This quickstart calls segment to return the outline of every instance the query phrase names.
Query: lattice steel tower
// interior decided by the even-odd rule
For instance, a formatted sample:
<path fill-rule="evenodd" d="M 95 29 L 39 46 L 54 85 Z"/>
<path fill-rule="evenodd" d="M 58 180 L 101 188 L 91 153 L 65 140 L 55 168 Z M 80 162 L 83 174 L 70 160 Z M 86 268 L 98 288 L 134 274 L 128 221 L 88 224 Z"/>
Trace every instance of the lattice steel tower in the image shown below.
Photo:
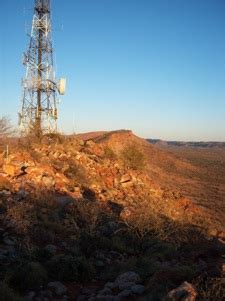
<path fill-rule="evenodd" d="M 51 12 L 50 0 L 35 0 L 35 4 L 29 46 L 27 53 L 24 56 L 24 65 L 26 65 L 26 75 L 22 82 L 23 89 L 22 102 L 22 107 L 19 116 L 19 122 L 22 129 L 25 133 L 32 132 L 38 136 L 39 136 L 45 133 L 57 132 L 57 121 L 58 117 L 57 102 L 57 95 L 58 93 L 62 95 L 65 93 L 65 79 L 61 79 L 58 83 L 56 80 L 53 62 L 52 30 L 50 10 Z"/>

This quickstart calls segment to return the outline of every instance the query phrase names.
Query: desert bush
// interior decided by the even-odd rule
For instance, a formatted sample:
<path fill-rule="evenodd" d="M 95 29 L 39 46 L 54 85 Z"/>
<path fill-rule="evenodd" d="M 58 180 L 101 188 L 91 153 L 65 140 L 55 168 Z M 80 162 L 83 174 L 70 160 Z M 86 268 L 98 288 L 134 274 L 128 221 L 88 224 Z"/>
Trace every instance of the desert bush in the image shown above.
<path fill-rule="evenodd" d="M 175 267 L 174 272 L 177 276 L 177 284 L 182 283 L 184 281 L 191 281 L 196 274 L 196 268 L 194 264 L 189 263 L 189 265 L 182 265 Z"/>
<path fill-rule="evenodd" d="M 102 250 L 110 250 L 111 248 L 111 239 L 107 237 L 101 236 L 102 235 L 96 237 L 97 247 Z"/>
<path fill-rule="evenodd" d="M 92 263 L 85 258 L 87 257 L 82 256 L 78 258 L 78 265 L 79 279 L 84 282 L 89 281 L 94 277 L 96 272 L 94 267 Z"/>
<path fill-rule="evenodd" d="M 107 145 L 104 149 L 104 155 L 106 159 L 112 160 L 112 161 L 117 159 L 117 156 L 115 152 L 108 146 Z"/>
<path fill-rule="evenodd" d="M 153 260 L 152 260 L 150 256 L 142 256 L 138 257 L 135 257 L 128 261 L 127 266 L 129 269 L 134 271 L 138 273 L 143 280 L 144 280 L 151 276 L 157 271 L 158 267 L 157 263 Z"/>
<path fill-rule="evenodd" d="M 48 278 L 47 273 L 43 266 L 40 263 L 36 262 L 29 262 L 31 263 L 22 264 L 14 269 L 13 271 L 9 271 L 6 276 L 6 281 L 10 286 L 14 287 L 20 291 L 22 292 L 23 291 L 29 289 L 34 289 L 46 283 Z"/>
<path fill-rule="evenodd" d="M 66 142 L 66 137 L 62 134 L 58 132 L 55 132 L 51 133 L 43 135 L 43 143 L 50 144 L 48 145 L 55 144 L 62 144 Z"/>
<path fill-rule="evenodd" d="M 127 233 L 129 235 L 123 236 L 119 236 L 117 235 L 112 237 L 111 240 L 111 249 L 114 251 L 121 253 L 125 253 L 129 255 L 133 255 L 137 253 L 138 253 L 140 244 L 137 244 L 136 237 L 134 241 L 133 238 L 133 237 Z"/>
<path fill-rule="evenodd" d="M 61 234 L 64 232 L 64 227 L 59 222 L 55 221 L 44 221 L 39 224 L 39 226 L 44 228 L 44 230 L 48 231 L 54 234 L 54 235 Z"/>
<path fill-rule="evenodd" d="M 41 248 L 37 247 L 35 247 L 32 251 L 30 255 L 32 259 L 33 258 L 37 261 L 42 263 L 47 261 L 48 260 L 52 257 L 52 253 L 46 249 Z"/>
<path fill-rule="evenodd" d="M 167 202 L 166 204 L 163 200 L 156 198 L 149 198 L 148 200 L 139 202 L 139 205 L 131 215 L 123 218 L 123 220 L 126 225 L 128 230 L 134 232 L 139 239 L 142 240 L 148 235 L 170 243 L 179 247 L 182 244 L 191 242 L 194 243 L 205 240 L 206 234 L 205 228 L 199 226 L 191 223 L 191 219 L 183 215 L 179 220 L 174 220 L 172 210 L 170 213 L 170 209 L 174 207 Z"/>
<path fill-rule="evenodd" d="M 112 236 L 111 242 L 111 246 L 112 250 L 116 251 L 120 253 L 125 253 L 127 250 L 127 246 L 123 239 L 122 238 L 118 236 L 114 236 L 113 238 Z"/>
<path fill-rule="evenodd" d="M 95 235 L 96 229 L 100 221 L 101 215 L 101 210 L 98 203 L 90 201 L 82 200 L 81 200 L 76 203 L 75 215 L 74 218 L 76 222 L 77 225 L 84 230 L 85 229 L 91 236 Z"/>
<path fill-rule="evenodd" d="M 165 284 L 163 283 L 153 286 L 150 290 L 148 290 L 147 294 L 138 298 L 136 296 L 132 298 L 132 296 L 130 300 L 131 301 L 162 301 L 166 295 L 168 291 L 168 290 Z"/>
<path fill-rule="evenodd" d="M 49 274 L 50 277 L 57 280 L 62 281 L 75 281 L 77 280 L 79 276 L 77 262 L 76 258 L 72 256 L 68 255 L 56 255 L 48 262 L 47 267 Z"/>
<path fill-rule="evenodd" d="M 163 234 L 163 219 L 161 215 L 160 214 L 160 204 L 155 201 L 156 200 L 151 199 L 147 201 L 140 203 L 139 206 L 131 215 L 124 219 L 125 224 L 127 225 L 128 229 L 135 233 L 137 237 L 141 240 L 147 235 L 151 233 L 152 235 L 157 236 L 162 236 Z"/>
<path fill-rule="evenodd" d="M 198 292 L 197 301 L 220 301 L 224 301 L 225 291 L 225 279 L 223 278 L 216 278 L 202 277 L 203 276 L 200 277 L 194 281 L 194 285 L 196 286 Z"/>
<path fill-rule="evenodd" d="M 73 180 L 78 183 L 82 185 L 86 185 L 90 184 L 90 179 L 89 181 L 88 176 L 86 170 L 82 165 L 78 164 L 72 160 L 71 159 L 68 163 L 69 167 L 64 171 L 64 174 L 68 179 Z"/>
<path fill-rule="evenodd" d="M 152 257 L 150 258 L 157 258 L 163 261 L 167 261 L 172 259 L 177 256 L 177 251 L 175 246 L 166 242 L 165 242 L 159 240 L 152 245 L 147 248 L 144 253 L 146 257 L 147 255 Z"/>
<path fill-rule="evenodd" d="M 1 281 L 0 286 L 0 300 L 3 301 L 22 301 L 22 298 L 17 294 L 5 283 L 2 283 Z"/>
<path fill-rule="evenodd" d="M 3 138 L 11 136 L 14 132 L 14 131 L 11 124 L 9 117 L 5 116 L 4 116 L 0 118 L 0 139 Z"/>
<path fill-rule="evenodd" d="M 88 257 L 95 252 L 98 248 L 98 243 L 96 235 L 92 235 L 84 230 L 82 230 L 81 232 L 80 230 L 79 241 L 79 245 L 82 252 L 84 254 Z"/>
<path fill-rule="evenodd" d="M 95 272 L 93 265 L 83 256 L 78 257 L 74 257 L 70 255 L 56 255 L 48 262 L 47 267 L 49 272 L 49 276 L 54 279 L 61 281 L 86 281 L 91 280 Z"/>
<path fill-rule="evenodd" d="M 193 278 L 196 274 L 196 269 L 194 265 L 192 264 L 188 264 L 190 265 L 177 265 L 173 267 L 171 266 L 166 267 L 162 267 L 158 270 L 154 276 L 156 281 L 163 281 L 167 283 L 168 287 L 172 289 L 174 287 L 178 286 L 184 281 L 192 281 Z"/>
<path fill-rule="evenodd" d="M 130 218 L 125 221 L 131 231 L 134 231 L 139 239 L 142 240 L 148 235 L 155 237 L 163 241 L 166 241 L 178 247 L 183 244 L 192 242 L 193 243 L 200 242 L 198 241 L 205 239 L 201 229 L 189 224 L 185 224 L 185 222 L 176 222 L 166 217 L 159 214 L 155 214 L 151 212 L 144 211 L 141 215 L 135 214 Z"/>
<path fill-rule="evenodd" d="M 138 149 L 136 145 L 132 144 L 128 144 L 130 145 L 126 145 L 121 152 L 121 158 L 125 165 L 129 168 L 136 170 L 143 170 L 145 166 L 146 162 L 146 159 L 143 153 Z"/>
<path fill-rule="evenodd" d="M 6 215 L 13 223 L 15 228 L 18 232 L 26 235 L 27 234 L 32 223 L 37 220 L 36 215 L 36 213 L 32 204 L 28 204 L 16 203 L 15 205 L 7 208 L 7 215 Z"/>
<path fill-rule="evenodd" d="M 13 223 L 15 228 L 20 234 L 29 235 L 36 239 L 39 237 L 41 238 L 44 231 L 47 236 L 47 232 L 54 235 L 62 233 L 64 229 L 63 228 L 62 223 L 59 223 L 60 218 L 56 202 L 52 203 L 49 198 L 38 196 L 31 196 L 27 203 L 22 203 L 18 202 L 12 206 L 7 208 L 7 216 Z M 41 233 L 38 236 L 38 230 Z"/>

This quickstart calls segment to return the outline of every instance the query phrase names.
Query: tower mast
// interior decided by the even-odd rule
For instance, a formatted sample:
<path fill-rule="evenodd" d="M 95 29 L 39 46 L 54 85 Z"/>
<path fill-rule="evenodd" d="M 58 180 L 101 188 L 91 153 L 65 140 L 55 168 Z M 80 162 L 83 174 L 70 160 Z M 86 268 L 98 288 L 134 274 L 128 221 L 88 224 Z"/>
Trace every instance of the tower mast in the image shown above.
<path fill-rule="evenodd" d="M 39 137 L 45 133 L 52 133 L 57 131 L 57 121 L 58 117 L 57 100 L 57 93 L 63 95 L 65 91 L 65 79 L 62 79 L 57 83 L 55 76 L 53 58 L 51 14 L 51 5 L 50 0 L 35 0 L 34 12 L 29 46 L 27 52 L 24 56 L 24 65 L 26 65 L 26 75 L 22 82 L 23 90 L 21 110 L 19 114 L 19 121 L 22 131 L 29 133 L 34 132 L 32 133 Z"/>

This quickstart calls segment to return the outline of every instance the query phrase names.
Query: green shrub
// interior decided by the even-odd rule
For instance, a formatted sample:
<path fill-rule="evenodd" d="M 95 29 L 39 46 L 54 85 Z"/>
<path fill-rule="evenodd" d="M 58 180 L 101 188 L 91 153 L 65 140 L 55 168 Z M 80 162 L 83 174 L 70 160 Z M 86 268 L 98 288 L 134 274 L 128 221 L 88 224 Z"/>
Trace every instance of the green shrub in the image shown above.
<path fill-rule="evenodd" d="M 146 255 L 150 255 L 153 259 L 154 257 L 159 258 L 164 261 L 168 261 L 176 257 L 177 251 L 175 247 L 171 244 L 164 242 L 160 242 L 160 241 L 158 242 L 147 250 L 145 253 Z"/>
<path fill-rule="evenodd" d="M 31 255 L 36 261 L 41 262 L 45 262 L 51 258 L 52 256 L 52 254 L 46 249 L 40 248 L 36 248 L 34 249 L 33 250 Z"/>
<path fill-rule="evenodd" d="M 120 253 L 125 253 L 127 249 L 127 247 L 125 243 L 119 236 L 116 236 L 112 238 L 111 243 L 112 250 L 116 251 Z"/>
<path fill-rule="evenodd" d="M 110 250 L 111 248 L 111 239 L 108 238 L 103 236 L 98 236 L 97 238 L 96 236 L 97 247 L 102 250 Z"/>
<path fill-rule="evenodd" d="M 165 283 L 158 283 L 151 286 L 151 287 L 147 289 L 147 294 L 144 296 L 140 296 L 142 297 L 138 298 L 138 301 L 160 301 L 164 300 L 164 299 L 168 292 L 168 289 Z M 133 301 L 132 299 L 131 301 Z"/>
<path fill-rule="evenodd" d="M 85 231 L 89 233 L 89 235 L 94 236 L 96 232 L 96 229 L 100 221 L 101 214 L 101 210 L 99 204 L 95 202 L 91 201 L 85 201 L 87 200 L 81 201 L 80 199 L 80 201 L 76 203 L 76 214 L 75 218 L 76 222 L 80 228 L 85 229 Z"/>
<path fill-rule="evenodd" d="M 0 283 L 0 300 L 3 301 L 22 301 L 22 298 L 18 295 L 5 283 Z"/>
<path fill-rule="evenodd" d="M 159 268 L 154 275 L 150 281 L 152 280 L 152 284 L 153 286 L 161 281 L 161 282 L 166 284 L 169 290 L 171 288 L 179 286 L 182 282 L 187 281 L 193 282 L 192 281 L 196 273 L 196 268 L 192 265 L 189 266 L 187 265 L 174 266 L 174 267 L 165 265 L 166 266 Z"/>
<path fill-rule="evenodd" d="M 195 275 L 196 274 L 196 270 L 195 266 L 190 264 L 191 265 L 183 265 L 176 268 L 175 271 L 177 274 L 179 278 L 179 282 L 186 281 L 191 281 Z"/>
<path fill-rule="evenodd" d="M 139 274 L 142 279 L 145 279 L 151 276 L 157 271 L 158 267 L 155 261 L 153 260 L 149 257 L 142 256 L 142 257 L 135 258 L 135 259 L 132 264 L 133 264 L 133 270 Z"/>
<path fill-rule="evenodd" d="M 134 254 L 135 253 L 135 249 L 134 249 L 132 240 L 129 240 L 126 236 L 125 238 L 118 236 L 114 236 L 111 240 L 111 246 L 112 250 L 116 251 L 120 253 Z"/>
<path fill-rule="evenodd" d="M 61 281 L 86 281 L 91 280 L 92 276 L 94 275 L 95 271 L 92 264 L 90 264 L 88 260 L 83 256 L 78 257 L 74 257 L 70 255 L 55 255 L 49 262 L 47 266 L 48 267 L 49 275 L 52 278 Z"/>
<path fill-rule="evenodd" d="M 18 266 L 15 270 L 8 272 L 8 276 L 7 274 L 6 279 L 10 286 L 14 287 L 20 291 L 24 291 L 24 290 L 37 288 L 47 282 L 48 276 L 47 278 L 47 273 L 43 266 L 40 263 L 36 262 L 31 262 L 24 265 Z"/>
<path fill-rule="evenodd" d="M 67 255 L 56 255 L 51 259 L 47 265 L 48 273 L 49 271 L 49 276 L 53 278 L 54 279 L 61 281 L 75 281 L 77 280 L 79 275 L 78 276 L 77 260 L 73 256 Z"/>
<path fill-rule="evenodd" d="M 112 160 L 112 161 L 117 159 L 117 156 L 115 152 L 108 146 L 106 146 L 104 150 L 104 154 L 106 159 Z"/>
<path fill-rule="evenodd" d="M 146 160 L 146 159 L 143 153 L 138 149 L 136 145 L 132 144 L 125 146 L 121 153 L 121 158 L 122 160 L 125 164 L 128 167 L 135 170 L 143 170 L 145 166 Z"/>
<path fill-rule="evenodd" d="M 55 235 L 58 234 L 62 234 L 64 231 L 63 225 L 60 224 L 58 220 L 58 222 L 56 221 L 46 221 L 48 220 L 41 222 L 40 225 L 45 230 Z"/>
<path fill-rule="evenodd" d="M 82 256 L 78 258 L 78 269 L 79 277 L 80 281 L 87 282 L 85 281 L 90 281 L 94 276 L 96 271 L 95 270 L 94 266 L 85 258 L 87 257 Z"/>
<path fill-rule="evenodd" d="M 98 245 L 96 237 L 84 231 L 83 230 L 80 234 L 79 241 L 79 245 L 82 253 L 86 255 L 88 258 L 94 252 L 98 249 Z"/>

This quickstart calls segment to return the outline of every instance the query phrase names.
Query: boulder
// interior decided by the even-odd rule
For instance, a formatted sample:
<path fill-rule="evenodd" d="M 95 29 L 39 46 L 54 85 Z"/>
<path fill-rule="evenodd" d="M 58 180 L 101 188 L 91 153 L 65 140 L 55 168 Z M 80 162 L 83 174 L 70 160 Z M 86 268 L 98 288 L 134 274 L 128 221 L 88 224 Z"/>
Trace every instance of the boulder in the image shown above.
<path fill-rule="evenodd" d="M 170 291 L 164 300 L 165 301 L 195 301 L 197 296 L 197 292 L 195 288 L 189 283 L 185 281 L 177 288 Z"/>
<path fill-rule="evenodd" d="M 24 301 L 33 301 L 35 296 L 36 295 L 34 291 L 31 291 L 25 296 Z"/>
<path fill-rule="evenodd" d="M 222 263 L 222 277 L 225 277 L 225 263 Z"/>
<path fill-rule="evenodd" d="M 3 240 L 4 243 L 9 246 L 14 246 L 15 244 L 14 240 L 10 238 L 7 237 L 6 236 Z"/>
<path fill-rule="evenodd" d="M 104 287 L 107 288 L 111 289 L 115 289 L 117 286 L 118 285 L 114 282 L 107 282 Z"/>
<path fill-rule="evenodd" d="M 117 277 L 115 282 L 119 285 L 118 286 L 122 284 L 123 283 L 133 283 L 138 284 L 136 283 L 141 283 L 142 281 L 139 275 L 136 273 L 132 271 L 128 271 L 130 272 L 126 272 L 122 274 Z"/>
<path fill-rule="evenodd" d="M 122 176 L 120 180 L 121 185 L 123 183 L 131 182 L 132 180 L 132 179 L 131 175 L 127 174 L 126 174 Z"/>
<path fill-rule="evenodd" d="M 9 181 L 6 177 L 0 176 L 0 191 L 3 190 L 10 190 L 12 187 L 11 183 Z"/>
<path fill-rule="evenodd" d="M 1 190 L 0 192 L 0 196 L 5 196 L 6 197 L 11 195 L 11 192 L 7 190 Z"/>
<path fill-rule="evenodd" d="M 86 141 L 86 144 L 84 144 L 88 147 L 90 147 L 96 144 L 95 143 L 93 140 L 90 140 Z"/>
<path fill-rule="evenodd" d="M 131 288 L 132 293 L 139 295 L 142 295 L 144 292 L 145 291 L 145 287 L 142 285 L 140 285 L 136 284 L 138 285 L 133 285 Z"/>
<path fill-rule="evenodd" d="M 54 196 L 54 201 L 60 206 L 64 207 L 70 204 L 71 203 L 73 203 L 74 199 L 72 197 L 68 196 L 56 196 L 55 198 Z"/>
<path fill-rule="evenodd" d="M 114 301 L 114 296 L 110 295 L 104 295 L 106 296 L 100 295 L 96 295 L 98 296 L 94 297 L 94 300 L 99 301 Z M 91 298 L 88 300 L 93 300 Z"/>
<path fill-rule="evenodd" d="M 124 298 L 128 297 L 132 295 L 132 291 L 128 289 L 126 289 L 122 291 L 118 294 L 118 297 L 123 298 Z"/>
<path fill-rule="evenodd" d="M 130 291 L 131 287 L 135 286 L 135 283 L 133 282 L 120 282 L 118 286 L 121 291 L 129 289 Z"/>
<path fill-rule="evenodd" d="M 127 182 L 121 183 L 122 188 L 131 188 L 129 187 L 133 186 L 134 183 L 131 181 Z"/>
<path fill-rule="evenodd" d="M 101 290 L 98 292 L 98 295 L 102 295 L 100 296 L 105 295 L 103 296 L 108 295 L 112 295 L 112 290 L 109 288 L 105 288 Z"/>
<path fill-rule="evenodd" d="M 55 184 L 55 179 L 53 177 L 49 176 L 43 176 L 42 179 L 43 184 L 47 187 L 49 188 L 54 186 Z"/>
<path fill-rule="evenodd" d="M 8 175 L 13 177 L 14 176 L 18 173 L 18 169 L 16 168 L 17 167 L 11 164 L 4 164 L 2 168 L 4 173 Z"/>
<path fill-rule="evenodd" d="M 67 292 L 67 288 L 60 282 L 56 281 L 57 282 L 52 282 L 48 283 L 48 287 L 54 290 L 54 292 L 58 295 L 62 295 L 66 293 Z"/>
<path fill-rule="evenodd" d="M 47 246 L 46 245 L 44 249 L 49 252 L 49 253 L 53 255 L 56 254 L 57 250 L 57 247 L 55 245 L 49 244 Z"/>
<path fill-rule="evenodd" d="M 27 193 L 23 188 L 20 188 L 18 192 L 17 192 L 15 197 L 13 198 L 17 201 L 20 201 L 25 199 L 28 195 L 28 191 Z"/>

